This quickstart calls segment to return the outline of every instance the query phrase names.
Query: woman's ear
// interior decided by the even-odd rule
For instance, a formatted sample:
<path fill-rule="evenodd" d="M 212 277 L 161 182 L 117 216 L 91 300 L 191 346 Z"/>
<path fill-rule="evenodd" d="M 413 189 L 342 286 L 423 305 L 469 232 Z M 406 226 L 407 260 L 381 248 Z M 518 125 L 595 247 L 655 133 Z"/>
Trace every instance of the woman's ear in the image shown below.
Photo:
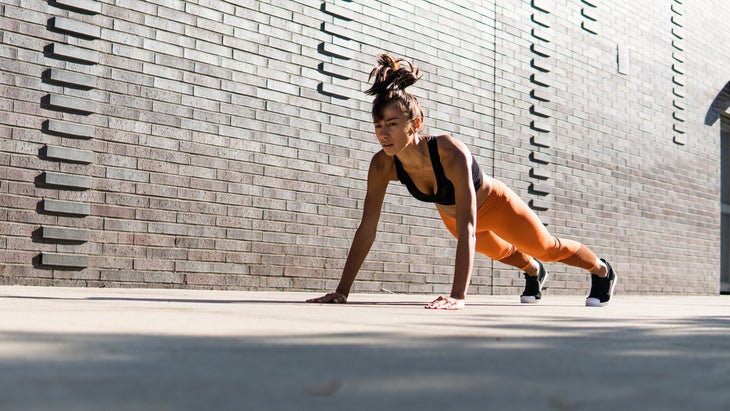
<path fill-rule="evenodd" d="M 420 117 L 418 117 L 412 120 L 415 131 L 415 132 L 419 132 L 421 130 L 422 122 L 422 118 Z"/>

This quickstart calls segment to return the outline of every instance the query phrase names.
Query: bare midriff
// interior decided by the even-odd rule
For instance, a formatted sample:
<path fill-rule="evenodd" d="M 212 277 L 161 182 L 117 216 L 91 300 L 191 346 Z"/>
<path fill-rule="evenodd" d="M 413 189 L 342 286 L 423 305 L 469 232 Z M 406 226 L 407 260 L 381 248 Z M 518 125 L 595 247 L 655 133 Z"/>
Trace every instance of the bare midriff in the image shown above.
<path fill-rule="evenodd" d="M 482 184 L 476 192 L 477 202 L 477 209 L 485 202 L 492 190 L 492 179 L 489 177 L 483 174 Z M 453 218 L 456 218 L 456 205 L 443 205 L 437 204 L 438 209 L 447 215 Z"/>

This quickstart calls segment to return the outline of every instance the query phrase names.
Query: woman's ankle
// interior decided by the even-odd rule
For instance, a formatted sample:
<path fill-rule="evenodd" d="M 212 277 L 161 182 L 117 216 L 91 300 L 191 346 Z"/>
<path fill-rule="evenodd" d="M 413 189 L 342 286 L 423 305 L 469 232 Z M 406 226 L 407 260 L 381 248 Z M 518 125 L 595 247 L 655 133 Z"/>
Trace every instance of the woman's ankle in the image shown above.
<path fill-rule="evenodd" d="M 596 275 L 600 277 L 605 277 L 608 273 L 608 269 L 606 265 L 599 259 L 596 264 L 596 267 L 589 272 L 593 275 Z"/>

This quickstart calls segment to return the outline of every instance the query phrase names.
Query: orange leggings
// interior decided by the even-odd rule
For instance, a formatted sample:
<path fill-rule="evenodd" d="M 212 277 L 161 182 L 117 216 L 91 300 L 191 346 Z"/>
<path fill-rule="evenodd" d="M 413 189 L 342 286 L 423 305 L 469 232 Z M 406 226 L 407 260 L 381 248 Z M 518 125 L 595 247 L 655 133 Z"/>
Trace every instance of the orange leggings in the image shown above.
<path fill-rule="evenodd" d="M 523 270 L 531 264 L 530 256 L 544 262 L 559 262 L 593 271 L 597 266 L 597 257 L 592 251 L 577 241 L 558 238 L 550 234 L 534 212 L 506 185 L 495 179 L 491 179 L 493 189 L 477 211 L 476 236 L 476 251 L 496 260 Z M 456 219 L 446 215 L 437 207 L 445 226 L 456 237 Z"/>

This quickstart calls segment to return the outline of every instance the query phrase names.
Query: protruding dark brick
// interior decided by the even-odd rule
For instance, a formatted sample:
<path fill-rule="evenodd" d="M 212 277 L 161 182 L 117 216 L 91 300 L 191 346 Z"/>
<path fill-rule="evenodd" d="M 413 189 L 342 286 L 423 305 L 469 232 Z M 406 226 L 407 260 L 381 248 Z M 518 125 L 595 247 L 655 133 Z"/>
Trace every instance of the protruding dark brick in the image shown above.
<path fill-rule="evenodd" d="M 77 11 L 84 12 L 90 14 L 98 14 L 102 12 L 102 4 L 95 0 L 55 0 L 51 2 L 57 6 Z"/>
<path fill-rule="evenodd" d="M 84 255 L 72 254 L 43 253 L 41 255 L 41 264 L 45 266 L 51 266 L 75 268 L 84 268 L 88 267 L 88 256 Z"/>
<path fill-rule="evenodd" d="M 67 214 L 81 216 L 89 216 L 91 213 L 91 208 L 90 204 L 48 199 L 44 199 L 42 203 L 44 211 L 51 213 Z"/>
<path fill-rule="evenodd" d="M 76 149 L 66 147 L 52 146 L 45 146 L 45 156 L 49 159 L 80 163 L 87 164 L 95 162 L 96 158 L 96 154 L 92 151 Z"/>
<path fill-rule="evenodd" d="M 47 120 L 44 124 L 44 131 L 53 134 L 70 137 L 85 139 L 91 139 L 94 135 L 94 127 L 87 125 L 75 123 L 71 123 L 59 120 Z"/>
<path fill-rule="evenodd" d="M 43 226 L 41 232 L 41 237 L 46 240 L 54 240 L 76 242 L 87 242 L 89 238 L 89 230 L 76 229 L 65 227 L 57 227 Z"/>
<path fill-rule="evenodd" d="M 63 17 L 56 16 L 50 19 L 50 24 L 53 29 L 81 37 L 94 39 L 100 37 L 101 33 L 101 27 L 86 23 Z"/>

